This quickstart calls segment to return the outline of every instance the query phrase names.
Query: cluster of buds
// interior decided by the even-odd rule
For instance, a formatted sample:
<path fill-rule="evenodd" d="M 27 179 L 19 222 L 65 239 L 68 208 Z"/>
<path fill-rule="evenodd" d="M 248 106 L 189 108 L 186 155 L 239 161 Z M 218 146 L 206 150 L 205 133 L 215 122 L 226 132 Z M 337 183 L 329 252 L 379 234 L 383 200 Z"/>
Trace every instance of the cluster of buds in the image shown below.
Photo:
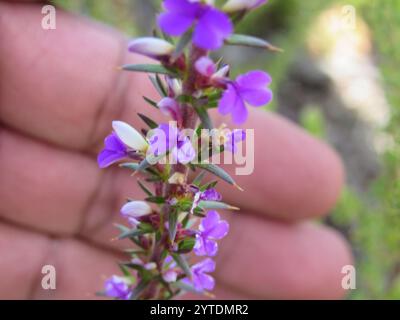
<path fill-rule="evenodd" d="M 268 74 L 259 70 L 249 72 L 230 79 L 229 66 L 220 61 L 216 63 L 209 56 L 211 51 L 219 49 L 224 45 L 243 45 L 271 49 L 270 44 L 264 40 L 249 36 L 234 34 L 234 23 L 240 20 L 251 10 L 263 4 L 267 0 L 229 0 L 219 9 L 212 1 L 178 0 L 163 0 L 164 11 L 157 18 L 158 27 L 153 37 L 133 39 L 129 44 L 129 51 L 155 59 L 159 64 L 138 64 L 121 66 L 123 70 L 151 73 L 150 79 L 160 95 L 159 102 L 143 97 L 148 104 L 170 118 L 169 123 L 157 123 L 146 115 L 138 114 L 147 127 L 139 131 L 123 121 L 112 121 L 113 132 L 105 138 L 105 145 L 98 157 L 98 164 L 102 169 L 118 162 L 121 167 L 139 174 L 144 178 L 137 181 L 146 196 L 143 200 L 128 200 L 121 208 L 121 215 L 127 220 L 127 225 L 118 225 L 120 232 L 118 239 L 130 239 L 135 247 L 128 251 L 129 259 L 119 263 L 122 275 L 115 275 L 107 280 L 102 294 L 117 299 L 169 299 L 188 291 L 209 295 L 216 283 L 211 274 L 216 268 L 214 258 L 218 251 L 218 242 L 228 234 L 229 226 L 216 210 L 235 210 L 239 209 L 222 201 L 222 195 L 216 190 L 217 180 L 203 179 L 208 173 L 238 188 L 233 178 L 219 166 L 212 164 L 209 160 L 214 154 L 226 151 L 236 153 L 237 145 L 247 137 L 242 129 L 228 130 L 224 126 L 217 129 L 216 139 L 203 145 L 202 129 L 215 130 L 208 113 L 214 107 L 223 115 L 230 114 L 234 123 L 241 124 L 247 120 L 249 106 L 258 107 L 271 102 L 272 94 L 268 86 L 271 80 Z M 199 156 L 206 150 L 206 159 Z"/>

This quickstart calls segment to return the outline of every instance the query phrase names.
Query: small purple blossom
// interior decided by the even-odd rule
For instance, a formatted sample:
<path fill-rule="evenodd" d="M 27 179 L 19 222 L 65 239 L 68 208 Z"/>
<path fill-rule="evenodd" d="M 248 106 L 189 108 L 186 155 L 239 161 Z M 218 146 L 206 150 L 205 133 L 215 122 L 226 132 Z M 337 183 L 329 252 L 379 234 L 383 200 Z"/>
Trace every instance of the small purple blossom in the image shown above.
<path fill-rule="evenodd" d="M 230 113 L 234 123 L 241 124 L 246 121 L 248 114 L 246 106 L 247 104 L 255 107 L 262 106 L 268 103 L 272 100 L 272 91 L 266 87 L 271 81 L 271 77 L 266 72 L 260 71 L 251 71 L 247 73 L 239 76 L 233 81 L 227 82 L 227 88 L 224 92 L 222 97 L 219 103 L 218 110 L 221 114 L 225 115 Z"/>
<path fill-rule="evenodd" d="M 170 97 L 165 97 L 159 101 L 157 105 L 162 113 L 165 115 L 169 116 L 174 120 L 178 122 L 182 122 L 182 116 L 180 110 L 180 108 L 178 102 L 174 99 Z"/>
<path fill-rule="evenodd" d="M 130 290 L 128 282 L 125 278 L 114 275 L 112 277 L 105 281 L 104 292 L 106 296 L 115 298 L 117 299 L 128 300 L 131 294 L 131 290 Z"/>
<path fill-rule="evenodd" d="M 241 129 L 235 129 L 227 135 L 226 140 L 224 144 L 224 149 L 233 153 L 236 153 L 237 151 L 237 144 L 242 141 L 244 141 L 246 137 L 246 133 L 245 130 Z"/>
<path fill-rule="evenodd" d="M 217 71 L 217 66 L 214 62 L 213 60 L 206 56 L 203 56 L 198 59 L 195 63 L 195 68 L 198 73 L 204 77 L 209 79 L 211 84 L 217 87 L 221 86 L 219 85 L 224 85 L 226 81 L 226 77 L 229 71 L 229 65 L 224 66 L 218 70 Z"/>
<path fill-rule="evenodd" d="M 150 150 L 155 156 L 159 156 L 169 151 L 171 152 L 173 156 L 176 161 L 183 164 L 187 164 L 195 158 L 196 154 L 190 139 L 181 132 L 179 130 L 176 126 L 169 124 L 160 124 L 159 127 L 153 130 L 153 134 L 150 139 Z"/>
<path fill-rule="evenodd" d="M 213 290 L 215 285 L 215 281 L 213 277 L 207 274 L 215 271 L 216 264 L 212 259 L 207 258 L 202 261 L 196 264 L 191 267 L 192 275 L 192 281 L 186 278 L 182 281 L 193 285 L 196 290 L 200 292 L 204 290 L 208 290 L 209 291 Z"/>
<path fill-rule="evenodd" d="M 221 201 L 222 197 L 220 193 L 214 188 L 210 188 L 201 193 L 200 200 L 215 201 Z"/>
<path fill-rule="evenodd" d="M 211 77 L 216 71 L 216 66 L 213 61 L 209 58 L 210 57 L 204 56 L 200 58 L 195 62 L 195 67 L 197 72 L 206 77 Z"/>
<path fill-rule="evenodd" d="M 233 33 L 233 26 L 228 16 L 223 12 L 211 6 L 198 1 L 182 0 L 164 0 L 164 7 L 167 11 L 159 15 L 158 19 L 158 23 L 161 29 L 166 33 L 172 36 L 180 36 L 190 28 L 195 23 L 193 38 L 194 45 L 206 50 L 216 50 L 222 46 L 224 39 L 228 38 Z"/>
<path fill-rule="evenodd" d="M 192 185 L 191 188 L 194 193 L 194 195 L 192 207 L 190 212 L 193 214 L 194 210 L 199 204 L 199 202 L 203 200 L 208 201 L 219 201 L 223 200 L 221 194 L 217 192 L 215 188 L 211 188 L 204 191 L 200 191 L 198 187 Z"/>
<path fill-rule="evenodd" d="M 164 261 L 162 269 L 162 276 L 165 282 L 166 281 L 168 283 L 175 282 L 177 278 L 178 274 L 177 266 L 176 263 L 171 256 L 167 256 L 165 260 Z"/>
<path fill-rule="evenodd" d="M 229 230 L 229 225 L 227 221 L 221 220 L 219 214 L 215 211 L 209 211 L 206 216 L 201 222 L 199 227 L 199 231 L 196 235 L 196 242 L 194 247 L 194 251 L 196 255 L 201 256 L 207 255 L 208 256 L 215 256 L 218 250 L 218 245 L 216 241 L 221 239 L 226 236 Z"/>
<path fill-rule="evenodd" d="M 127 149 L 124 144 L 116 134 L 117 133 L 113 132 L 105 138 L 104 142 L 105 146 L 98 156 L 97 160 L 100 168 L 104 168 L 114 163 L 127 157 Z"/>

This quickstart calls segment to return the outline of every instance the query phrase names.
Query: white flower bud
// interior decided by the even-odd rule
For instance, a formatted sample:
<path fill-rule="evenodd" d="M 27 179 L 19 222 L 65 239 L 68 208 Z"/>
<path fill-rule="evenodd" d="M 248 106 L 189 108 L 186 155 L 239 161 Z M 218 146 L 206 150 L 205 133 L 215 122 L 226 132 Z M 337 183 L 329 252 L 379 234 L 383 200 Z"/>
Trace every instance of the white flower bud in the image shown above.
<path fill-rule="evenodd" d="M 228 65 L 226 65 L 224 66 L 213 74 L 212 77 L 212 78 L 216 79 L 214 78 L 225 78 L 229 72 L 230 68 L 230 66 Z"/>
<path fill-rule="evenodd" d="M 174 51 L 174 46 L 170 43 L 162 39 L 151 37 L 144 37 L 142 38 L 138 38 L 131 41 L 128 46 L 129 51 L 132 52 L 144 55 L 149 57 L 156 58 L 169 55 Z"/>
<path fill-rule="evenodd" d="M 177 272 L 176 272 L 172 270 L 169 270 L 165 272 L 162 276 L 165 282 L 166 281 L 168 283 L 175 282 L 177 278 L 178 275 Z"/>
<path fill-rule="evenodd" d="M 146 151 L 148 147 L 148 143 L 147 142 L 144 138 L 138 131 L 128 124 L 124 122 L 120 121 L 113 121 L 112 126 L 114 130 L 117 135 L 125 145 L 135 150 L 140 151 Z"/>
<path fill-rule="evenodd" d="M 143 201 L 131 201 L 127 203 L 121 208 L 121 214 L 126 217 L 131 217 L 136 218 L 150 214 L 152 211 L 151 207 L 145 202 Z"/>
<path fill-rule="evenodd" d="M 228 0 L 223 7 L 223 11 L 231 12 L 243 10 L 249 10 L 254 8 L 266 2 L 266 0 Z"/>
<path fill-rule="evenodd" d="M 168 180 L 169 183 L 172 184 L 180 184 L 180 185 L 184 184 L 185 180 L 185 174 L 179 172 L 175 172 Z"/>
<path fill-rule="evenodd" d="M 169 87 L 175 97 L 181 95 L 182 93 L 182 86 L 181 82 L 177 79 L 169 79 L 171 80 L 167 80 L 168 84 Z"/>

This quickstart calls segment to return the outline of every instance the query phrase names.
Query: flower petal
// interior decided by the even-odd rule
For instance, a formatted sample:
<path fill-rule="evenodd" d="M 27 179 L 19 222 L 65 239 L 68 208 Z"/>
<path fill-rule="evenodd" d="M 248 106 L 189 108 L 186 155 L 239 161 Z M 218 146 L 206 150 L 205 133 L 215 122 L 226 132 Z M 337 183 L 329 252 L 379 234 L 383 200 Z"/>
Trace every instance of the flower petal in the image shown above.
<path fill-rule="evenodd" d="M 268 0 L 228 0 L 223 7 L 224 10 L 228 12 L 232 12 L 236 11 L 253 9 L 263 4 Z"/>
<path fill-rule="evenodd" d="M 181 0 L 164 0 L 163 2 L 163 6 L 166 10 L 174 12 L 179 13 L 185 14 L 190 16 L 194 16 L 199 7 L 199 3 L 195 3 L 195 1 Z"/>
<path fill-rule="evenodd" d="M 217 211 L 213 210 L 209 210 L 211 211 L 208 211 L 206 217 L 203 218 L 201 222 L 199 227 L 200 231 L 207 231 L 213 228 L 215 224 L 216 224 L 220 221 L 220 217 Z"/>
<path fill-rule="evenodd" d="M 259 70 L 255 70 L 239 76 L 236 78 L 237 89 L 239 92 L 241 97 L 248 103 L 253 106 L 261 106 L 266 104 L 272 100 L 272 91 L 266 87 L 271 81 L 271 78 L 268 73 Z"/>
<path fill-rule="evenodd" d="M 205 255 L 212 257 L 216 255 L 218 251 L 218 245 L 216 241 L 208 239 L 205 239 L 204 242 Z"/>
<path fill-rule="evenodd" d="M 112 124 L 114 130 L 123 143 L 129 147 L 135 150 L 144 151 L 147 149 L 148 145 L 146 141 L 143 137 L 138 131 L 128 124 L 124 122 L 120 121 L 113 121 Z"/>
<path fill-rule="evenodd" d="M 212 276 L 203 273 L 198 275 L 197 280 L 199 284 L 202 288 L 207 290 L 210 291 L 214 289 L 215 285 L 215 280 Z"/>
<path fill-rule="evenodd" d="M 126 217 L 132 217 L 136 218 L 150 214 L 152 211 L 151 207 L 145 202 L 143 201 L 130 201 L 125 204 L 121 209 L 121 214 Z"/>
<path fill-rule="evenodd" d="M 114 275 L 106 281 L 104 287 L 104 292 L 107 296 L 120 299 L 128 299 L 130 295 L 130 290 L 127 282 L 124 278 Z"/>
<path fill-rule="evenodd" d="M 111 134 L 106 137 L 104 142 L 105 146 L 105 150 L 106 149 L 117 151 L 124 152 L 126 151 L 126 148 L 122 141 L 119 139 L 115 132 L 112 132 Z"/>
<path fill-rule="evenodd" d="M 186 164 L 190 162 L 195 158 L 196 154 L 192 144 L 190 140 L 189 139 L 185 139 L 187 140 L 178 148 L 177 149 L 176 155 L 176 159 L 179 163 Z"/>
<path fill-rule="evenodd" d="M 208 234 L 209 237 L 214 239 L 219 240 L 226 236 L 229 231 L 229 225 L 227 221 L 221 220 L 223 221 L 220 221 L 212 228 Z"/>
<path fill-rule="evenodd" d="M 165 272 L 162 276 L 165 282 L 166 281 L 168 283 L 175 282 L 177 278 L 178 274 L 176 271 L 172 270 L 169 270 Z"/>
<path fill-rule="evenodd" d="M 128 45 L 128 51 L 144 55 L 150 57 L 160 57 L 169 55 L 174 51 L 174 46 L 170 43 L 162 39 L 157 38 L 153 37 L 144 37 L 140 38 L 132 39 Z"/>
<path fill-rule="evenodd" d="M 247 120 L 248 116 L 248 111 L 243 101 L 239 98 L 236 103 L 234 108 L 231 113 L 233 122 L 237 124 L 241 124 L 245 122 Z"/>
<path fill-rule="evenodd" d="M 201 200 L 216 201 L 221 201 L 222 199 L 222 197 L 220 193 L 214 188 L 210 188 L 201 193 Z"/>
<path fill-rule="evenodd" d="M 164 154 L 176 146 L 179 133 L 179 131 L 175 125 L 165 123 L 161 123 L 157 128 L 151 130 L 148 134 L 150 137 L 149 142 L 150 140 L 150 149 L 155 156 Z"/>
<path fill-rule="evenodd" d="M 199 20 L 197 26 L 196 24 L 195 31 L 193 37 L 193 42 L 199 47 L 208 50 L 214 50 L 218 49 L 223 45 L 223 41 L 231 35 L 233 30 L 233 26 L 228 16 L 224 13 L 216 9 L 210 8 L 206 12 Z"/>
<path fill-rule="evenodd" d="M 255 70 L 246 73 L 237 77 L 235 82 L 239 85 L 240 88 L 253 88 L 251 89 L 260 88 L 264 88 L 271 83 L 272 79 L 269 74 L 263 71 L 259 70 Z"/>
<path fill-rule="evenodd" d="M 172 12 L 167 12 L 159 15 L 157 19 L 158 24 L 163 31 L 168 34 L 172 36 L 180 36 L 190 28 L 194 21 L 194 17 L 188 16 L 184 14 Z"/>
<path fill-rule="evenodd" d="M 192 266 L 193 270 L 196 274 L 215 271 L 216 264 L 211 258 L 207 258 Z"/>
<path fill-rule="evenodd" d="M 222 114 L 223 115 L 230 113 L 239 97 L 238 98 L 237 92 L 232 84 L 228 84 L 226 89 L 223 94 L 222 97 L 219 102 L 218 108 L 218 112 Z"/>
<path fill-rule="evenodd" d="M 211 77 L 216 71 L 216 66 L 213 61 L 213 60 L 206 56 L 204 56 L 200 58 L 195 62 L 195 67 L 197 71 L 198 72 L 202 75 L 206 77 Z"/>
<path fill-rule="evenodd" d="M 241 90 L 240 93 L 242 97 L 246 102 L 252 106 L 262 106 L 268 103 L 272 100 L 273 95 L 271 90 L 267 88 L 263 88 L 265 89 L 249 89 Z"/>
<path fill-rule="evenodd" d="M 125 158 L 126 157 L 126 153 L 115 152 L 115 151 L 105 149 L 101 151 L 97 158 L 98 164 L 100 168 L 104 168 L 109 166 L 114 163 Z"/>

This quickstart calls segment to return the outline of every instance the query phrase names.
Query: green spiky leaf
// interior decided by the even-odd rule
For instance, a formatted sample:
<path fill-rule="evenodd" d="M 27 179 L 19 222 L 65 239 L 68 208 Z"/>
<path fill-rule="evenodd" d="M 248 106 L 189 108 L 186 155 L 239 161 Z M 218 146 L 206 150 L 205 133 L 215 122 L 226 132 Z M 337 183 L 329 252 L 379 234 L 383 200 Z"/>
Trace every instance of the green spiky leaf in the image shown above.
<path fill-rule="evenodd" d="M 148 117 L 140 113 L 138 113 L 138 115 L 141 119 L 142 121 L 148 125 L 150 129 L 153 129 L 158 127 L 158 124 L 154 121 Z"/>
<path fill-rule="evenodd" d="M 177 76 L 170 70 L 161 65 L 155 64 L 126 64 L 121 67 L 123 70 L 130 71 L 142 72 L 160 74 L 164 74 L 168 75 L 172 77 L 173 77 Z"/>
<path fill-rule="evenodd" d="M 283 50 L 279 48 L 262 39 L 252 36 L 245 35 L 239 34 L 234 34 L 229 37 L 229 38 L 225 40 L 225 43 L 229 45 L 234 45 L 247 46 L 259 48 L 266 49 L 271 51 L 280 52 Z"/>
<path fill-rule="evenodd" d="M 220 167 L 217 166 L 213 164 L 196 164 L 194 165 L 205 170 L 217 176 L 228 183 L 232 185 L 233 185 L 237 186 L 235 182 L 231 176 L 224 170 Z"/>

